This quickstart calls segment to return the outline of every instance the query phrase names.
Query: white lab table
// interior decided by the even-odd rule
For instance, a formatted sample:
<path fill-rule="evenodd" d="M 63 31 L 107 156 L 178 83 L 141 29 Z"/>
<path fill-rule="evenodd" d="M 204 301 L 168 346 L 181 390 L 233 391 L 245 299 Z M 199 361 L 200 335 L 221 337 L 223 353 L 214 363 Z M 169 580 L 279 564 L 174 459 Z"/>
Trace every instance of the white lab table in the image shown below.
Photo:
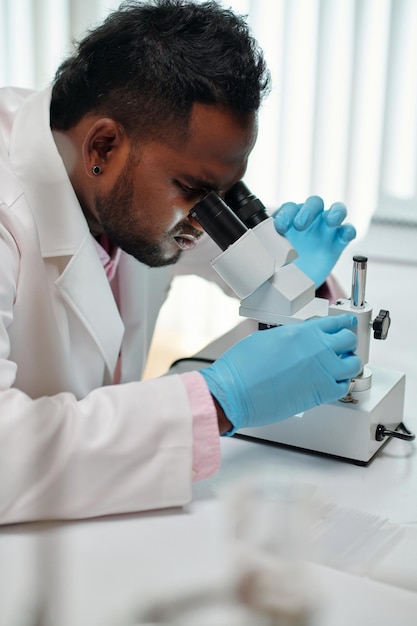
<path fill-rule="evenodd" d="M 315 486 L 331 503 L 380 516 L 410 528 L 417 524 L 417 461 L 416 444 L 392 440 L 367 468 L 260 443 L 224 438 L 222 442 L 223 463 L 220 472 L 210 479 L 194 485 L 194 500 L 185 508 L 75 522 L 14 525 L 0 528 L 0 626 L 127 626 L 135 623 L 135 615 L 155 596 L 220 579 L 234 565 L 230 542 L 230 521 L 225 512 L 223 492 L 246 477 L 278 476 L 291 482 Z M 359 573 L 350 573 L 318 564 L 306 565 L 314 580 L 321 603 L 320 626 L 394 626 L 414 626 L 417 622 L 417 592 L 397 585 L 380 582 Z M 416 328 L 414 323 L 415 307 L 399 300 L 400 286 L 394 275 L 390 284 L 383 268 L 384 281 L 374 292 L 382 300 L 375 305 L 394 309 L 392 339 L 387 342 L 387 356 L 383 345 L 376 347 L 377 364 L 399 370 L 403 364 L 407 377 L 405 422 L 409 428 L 416 430 L 417 383 Z M 414 290 L 416 267 L 405 269 L 404 283 Z M 410 557 L 417 565 L 417 552 Z"/>
<path fill-rule="evenodd" d="M 417 460 L 415 448 L 403 442 L 391 441 L 369 467 L 360 467 L 333 460 L 235 439 L 224 439 L 222 443 L 224 464 L 218 476 L 195 485 L 193 502 L 185 508 L 75 522 L 13 525 L 0 528 L 0 625 L 5 626 L 55 625 L 64 626 L 118 626 L 134 624 L 133 617 L 153 596 L 189 586 L 208 583 L 224 576 L 225 568 L 230 567 L 230 555 L 227 541 L 229 529 L 220 496 L 223 489 L 244 475 L 261 477 L 264 471 L 319 486 L 332 502 L 385 516 L 400 522 L 415 523 L 417 519 Z M 320 626 L 366 626 L 377 623 L 381 626 L 415 626 L 417 617 L 417 592 L 320 565 L 312 565 L 322 608 Z"/>

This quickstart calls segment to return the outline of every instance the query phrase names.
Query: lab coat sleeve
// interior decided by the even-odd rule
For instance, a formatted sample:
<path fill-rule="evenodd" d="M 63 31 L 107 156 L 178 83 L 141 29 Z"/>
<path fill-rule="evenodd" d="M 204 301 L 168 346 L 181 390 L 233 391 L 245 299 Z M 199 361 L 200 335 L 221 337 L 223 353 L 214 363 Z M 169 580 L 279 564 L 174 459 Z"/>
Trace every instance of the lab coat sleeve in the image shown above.
<path fill-rule="evenodd" d="M 130 512 L 183 505 L 191 498 L 192 464 L 192 416 L 183 411 L 187 401 L 185 389 L 176 375 L 164 378 L 97 389 L 78 402 L 69 392 L 33 400 L 14 388 L 1 391 L 0 450 L 0 523 L 6 523 L 50 519 L 74 519 L 109 514 Z M 143 406 L 152 406 L 152 415 L 143 410 Z"/>
<path fill-rule="evenodd" d="M 12 234 L 0 227 L 0 523 L 8 523 L 50 519 L 71 519 L 184 505 L 191 497 L 193 445 L 191 411 L 185 386 L 179 375 L 173 375 L 148 381 L 101 387 L 91 391 L 79 400 L 68 391 L 33 398 L 14 386 L 17 368 L 11 357 L 9 328 L 13 323 L 13 307 L 17 292 L 19 256 Z"/>

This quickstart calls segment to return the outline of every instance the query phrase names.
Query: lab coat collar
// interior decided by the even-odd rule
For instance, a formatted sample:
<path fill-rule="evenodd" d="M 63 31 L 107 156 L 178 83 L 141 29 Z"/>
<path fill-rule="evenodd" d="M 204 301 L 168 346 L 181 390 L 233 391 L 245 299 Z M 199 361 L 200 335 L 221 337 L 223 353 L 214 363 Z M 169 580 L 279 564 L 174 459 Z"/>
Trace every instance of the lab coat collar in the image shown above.
<path fill-rule="evenodd" d="M 107 382 L 111 384 L 124 333 L 124 326 L 117 308 L 110 286 L 91 236 L 89 234 L 83 241 L 75 254 L 55 283 L 63 298 L 85 325 L 99 347 L 107 365 L 110 377 Z"/>
<path fill-rule="evenodd" d="M 56 285 L 64 299 L 77 315 L 92 335 L 101 351 L 109 371 L 108 383 L 111 380 L 121 345 L 124 329 L 112 292 L 89 231 L 88 225 L 55 144 L 50 127 L 50 88 L 30 96 L 24 103 L 16 117 L 10 142 L 10 157 L 15 173 L 18 177 L 35 220 L 43 257 L 67 256 L 71 259 L 57 280 Z"/>
<path fill-rule="evenodd" d="M 10 157 L 13 168 L 25 192 L 26 197 L 37 224 L 42 253 L 44 257 L 73 255 L 89 231 L 87 223 L 72 186 L 62 160 L 56 147 L 50 127 L 50 110 L 51 88 L 42 91 L 34 93 L 26 99 L 16 117 L 13 128 L 10 144 Z"/>

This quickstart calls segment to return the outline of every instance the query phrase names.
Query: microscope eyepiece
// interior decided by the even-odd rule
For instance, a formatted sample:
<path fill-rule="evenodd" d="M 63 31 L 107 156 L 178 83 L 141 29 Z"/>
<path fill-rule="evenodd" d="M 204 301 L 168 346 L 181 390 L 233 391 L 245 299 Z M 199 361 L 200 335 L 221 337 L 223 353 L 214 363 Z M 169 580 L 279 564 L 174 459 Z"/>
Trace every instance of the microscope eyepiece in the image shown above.
<path fill-rule="evenodd" d="M 212 190 L 190 210 L 190 216 L 197 220 L 208 234 L 222 250 L 225 250 L 242 236 L 248 229 L 245 225 L 226 203 Z"/>
<path fill-rule="evenodd" d="M 248 228 L 254 228 L 255 226 L 269 217 L 265 207 L 261 201 L 254 195 L 242 181 L 239 181 L 228 190 L 225 195 L 225 200 L 227 204 Z"/>

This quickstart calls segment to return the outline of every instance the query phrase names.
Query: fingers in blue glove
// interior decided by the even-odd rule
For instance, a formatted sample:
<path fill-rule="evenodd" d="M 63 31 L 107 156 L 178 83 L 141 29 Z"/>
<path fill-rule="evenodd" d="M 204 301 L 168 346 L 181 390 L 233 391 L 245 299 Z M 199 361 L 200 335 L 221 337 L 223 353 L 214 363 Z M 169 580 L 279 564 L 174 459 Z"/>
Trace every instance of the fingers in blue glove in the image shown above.
<path fill-rule="evenodd" d="M 354 329 L 357 327 L 358 321 L 356 316 L 351 314 L 345 313 L 347 314 L 343 314 L 312 319 L 305 322 L 305 325 L 318 326 L 324 331 L 328 333 L 336 333 L 344 329 Z"/>
<path fill-rule="evenodd" d="M 279 209 L 273 213 L 274 225 L 278 233 L 284 236 L 291 227 L 292 227 L 294 218 L 297 213 L 299 209 L 302 205 L 297 204 L 292 202 L 285 202 Z"/>
<path fill-rule="evenodd" d="M 339 382 L 344 381 L 349 385 L 351 380 L 356 377 L 361 370 L 362 366 L 360 359 L 358 356 L 352 353 L 348 353 L 341 355 L 339 361 L 342 365 L 339 375 L 335 369 L 335 377 Z M 347 393 L 347 388 L 345 393 Z"/>
<path fill-rule="evenodd" d="M 334 333 L 329 337 L 328 342 L 329 346 L 333 349 L 337 356 L 341 356 L 347 353 L 352 353 L 355 351 L 357 343 L 357 336 L 351 331 L 345 328 L 343 328 L 336 333 Z"/>
<path fill-rule="evenodd" d="M 358 356 L 352 353 L 345 353 L 336 359 L 332 365 L 332 373 L 336 382 L 346 382 L 346 388 L 343 394 L 345 395 L 347 391 L 347 387 L 352 379 L 358 374 L 361 368 L 361 362 Z"/>
<path fill-rule="evenodd" d="M 347 215 L 347 209 L 345 205 L 341 202 L 337 202 L 332 204 L 328 211 L 326 211 L 326 222 L 328 226 L 332 227 L 336 227 L 340 226 L 343 222 Z"/>
<path fill-rule="evenodd" d="M 324 210 L 324 203 L 322 198 L 318 196 L 310 196 L 300 207 L 293 221 L 294 228 L 301 231 L 307 229 L 313 222 Z"/>
<path fill-rule="evenodd" d="M 354 226 L 350 224 L 342 224 L 347 215 L 347 208 L 342 202 L 337 202 L 332 205 L 328 211 L 325 211 L 326 219 L 326 224 L 331 228 L 338 229 L 338 239 L 341 244 L 345 246 L 356 237 L 356 230 Z"/>
<path fill-rule="evenodd" d="M 318 196 L 310 196 L 304 204 L 286 203 L 273 215 L 276 230 L 287 238 L 298 253 L 298 257 L 295 263 L 315 284 L 316 288 L 320 287 L 329 275 L 344 249 L 356 236 L 356 230 L 353 225 L 343 223 L 347 213 L 346 206 L 341 202 L 333 203 L 329 210 L 324 210 L 323 200 Z"/>
<path fill-rule="evenodd" d="M 332 349 L 336 358 L 332 365 L 332 370 L 334 377 L 337 382 L 345 382 L 346 385 L 340 387 L 345 390 L 343 394 L 347 393 L 347 388 L 350 380 L 358 374 L 362 366 L 360 359 L 354 354 L 357 344 L 357 336 L 353 331 L 357 326 L 357 317 L 347 314 L 343 314 L 338 316 L 331 316 L 323 318 L 319 320 L 312 320 L 305 324 L 312 323 L 319 326 L 328 336 L 326 340 L 328 347 Z"/>
<path fill-rule="evenodd" d="M 338 236 L 340 243 L 344 246 L 345 246 L 350 243 L 353 239 L 355 239 L 357 233 L 355 227 L 350 224 L 346 224 L 342 226 L 341 225 L 340 230 Z"/>
<path fill-rule="evenodd" d="M 285 203 L 273 214 L 275 227 L 278 232 L 283 235 L 292 227 L 298 230 L 306 230 L 316 218 L 324 209 L 323 199 L 318 196 L 310 196 L 303 204 L 299 204 L 292 202 Z"/>

